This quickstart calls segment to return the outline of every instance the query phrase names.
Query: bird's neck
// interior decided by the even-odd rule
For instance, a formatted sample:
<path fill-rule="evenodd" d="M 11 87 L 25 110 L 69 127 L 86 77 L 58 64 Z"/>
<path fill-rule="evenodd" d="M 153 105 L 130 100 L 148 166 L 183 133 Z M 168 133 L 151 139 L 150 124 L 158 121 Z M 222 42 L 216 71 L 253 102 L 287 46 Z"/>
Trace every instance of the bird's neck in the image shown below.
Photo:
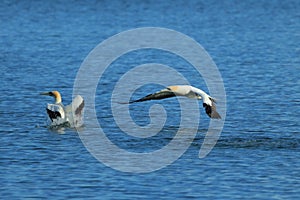
<path fill-rule="evenodd" d="M 61 98 L 56 98 L 55 103 L 57 104 L 61 103 Z"/>
<path fill-rule="evenodd" d="M 60 95 L 56 95 L 55 98 L 55 103 L 58 104 L 62 102 L 61 96 Z"/>

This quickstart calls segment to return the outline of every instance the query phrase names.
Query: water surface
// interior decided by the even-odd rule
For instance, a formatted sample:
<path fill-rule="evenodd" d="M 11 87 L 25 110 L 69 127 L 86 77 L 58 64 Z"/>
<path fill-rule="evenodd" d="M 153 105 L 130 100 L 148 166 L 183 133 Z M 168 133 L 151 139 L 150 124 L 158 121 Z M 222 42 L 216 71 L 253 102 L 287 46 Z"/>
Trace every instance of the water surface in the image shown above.
<path fill-rule="evenodd" d="M 0 105 L 1 132 L 0 163 L 0 194 L 7 199 L 41 198 L 62 199 L 74 198 L 105 199 L 159 198 L 164 199 L 184 198 L 227 199 L 295 199 L 299 197 L 300 171 L 300 142 L 299 127 L 300 105 L 300 53 L 299 48 L 300 34 L 300 3 L 296 1 L 263 1 L 259 2 L 245 1 L 209 1 L 162 1 L 134 2 L 118 1 L 73 1 L 66 3 L 58 1 L 35 2 L 5 1 L 0 4 L 0 67 L 2 71 Z M 198 159 L 198 153 L 208 126 L 208 119 L 201 109 L 201 119 L 198 132 L 192 144 L 182 157 L 171 165 L 149 174 L 137 174 L 125 173 L 114 170 L 97 161 L 85 148 L 75 130 L 66 129 L 63 134 L 45 128 L 45 105 L 52 100 L 38 95 L 42 91 L 59 90 L 63 95 L 63 100 L 67 103 L 71 101 L 74 79 L 82 61 L 96 45 L 112 35 L 126 30 L 146 26 L 155 26 L 169 28 L 183 33 L 193 38 L 203 46 L 215 61 L 222 75 L 227 95 L 227 115 L 225 125 L 218 143 L 209 155 L 203 159 Z M 168 144 L 176 132 L 180 118 L 177 99 L 162 101 L 163 105 L 170 105 L 176 110 L 166 107 L 166 111 L 176 113 L 168 118 L 163 134 L 159 134 L 150 140 L 135 140 L 120 131 L 114 124 L 109 102 L 110 92 L 118 79 L 126 70 L 143 63 L 154 62 L 166 64 L 183 73 L 193 85 L 206 89 L 205 82 L 197 77 L 189 64 L 175 56 L 150 52 L 133 52 L 114 63 L 109 72 L 114 76 L 106 76 L 99 84 L 96 97 L 98 110 L 97 115 L 109 137 L 122 147 L 139 152 L 150 151 Z M 134 106 L 132 115 L 139 124 L 149 124 L 148 110 L 150 102 Z M 145 93 L 152 92 L 156 85 L 145 86 Z M 136 97 L 144 95 L 141 90 L 135 93 Z"/>

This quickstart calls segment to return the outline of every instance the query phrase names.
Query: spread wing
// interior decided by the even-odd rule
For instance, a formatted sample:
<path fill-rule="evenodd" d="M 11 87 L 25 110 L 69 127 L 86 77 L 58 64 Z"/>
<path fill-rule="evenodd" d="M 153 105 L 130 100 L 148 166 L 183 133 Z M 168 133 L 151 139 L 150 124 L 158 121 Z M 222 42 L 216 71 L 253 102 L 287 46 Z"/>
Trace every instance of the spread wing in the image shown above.
<path fill-rule="evenodd" d="M 71 127 L 79 127 L 83 125 L 83 121 L 84 109 L 85 103 L 83 99 L 80 95 L 77 95 L 73 100 L 71 104 L 70 104 L 65 107 L 67 118 Z"/>
<path fill-rule="evenodd" d="M 84 100 L 82 100 L 81 104 L 77 107 L 75 111 L 75 115 L 78 115 L 82 113 L 84 106 Z"/>
<path fill-rule="evenodd" d="M 152 94 L 150 94 L 144 97 L 137 100 L 130 101 L 129 103 L 141 102 L 151 100 L 158 100 L 172 97 L 176 96 L 175 93 L 174 93 L 169 89 L 164 89 L 160 91 Z"/>
<path fill-rule="evenodd" d="M 66 106 L 65 109 L 67 113 L 72 113 L 73 111 L 75 115 L 81 115 L 84 109 L 84 104 L 85 106 L 83 98 L 79 95 L 78 95 L 73 99 L 72 103 Z"/>
<path fill-rule="evenodd" d="M 75 111 L 75 115 L 81 115 L 83 111 L 84 107 L 84 102 L 83 98 L 79 95 L 78 95 L 73 99 L 72 104 L 73 105 L 71 105 Z"/>

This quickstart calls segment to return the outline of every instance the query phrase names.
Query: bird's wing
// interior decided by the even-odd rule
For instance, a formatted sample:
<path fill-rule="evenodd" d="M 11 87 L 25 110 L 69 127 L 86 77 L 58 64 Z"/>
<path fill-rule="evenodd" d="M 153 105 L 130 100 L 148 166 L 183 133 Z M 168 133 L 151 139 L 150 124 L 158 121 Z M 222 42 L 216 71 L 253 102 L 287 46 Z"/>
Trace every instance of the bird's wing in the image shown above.
<path fill-rule="evenodd" d="M 75 115 L 81 115 L 84 108 L 84 102 L 83 98 L 79 95 L 78 95 L 73 99 L 72 106 L 75 111 Z"/>
<path fill-rule="evenodd" d="M 221 119 L 221 118 L 220 114 L 216 111 L 216 106 L 214 102 L 211 102 L 211 105 L 207 104 L 208 103 L 203 103 L 203 107 L 204 107 L 207 114 L 210 118 L 217 119 Z"/>
<path fill-rule="evenodd" d="M 55 120 L 63 119 L 65 116 L 64 110 L 63 109 L 61 105 L 55 104 L 48 104 L 46 110 L 48 115 L 52 122 Z"/>
<path fill-rule="evenodd" d="M 75 115 L 77 115 L 81 114 L 84 108 L 84 100 L 82 100 L 82 101 L 76 109 L 75 111 Z"/>
<path fill-rule="evenodd" d="M 167 88 L 168 89 L 164 89 L 158 92 L 151 94 L 148 95 L 144 97 L 137 100 L 130 101 L 129 103 L 141 102 L 151 100 L 158 100 L 172 97 L 176 96 L 171 90 Z"/>
<path fill-rule="evenodd" d="M 80 95 L 77 95 L 73 100 L 71 104 L 67 105 L 65 108 L 67 119 L 69 123 L 70 127 L 79 127 L 83 125 L 83 119 L 84 107 L 85 103 L 83 99 Z"/>
<path fill-rule="evenodd" d="M 78 95 L 73 99 L 72 103 L 66 106 L 65 109 L 67 113 L 72 113 L 72 112 L 76 115 L 81 115 L 84 109 L 84 102 L 83 98 L 79 95 Z"/>
<path fill-rule="evenodd" d="M 207 114 L 210 118 L 217 119 L 221 119 L 221 118 L 220 114 L 216 111 L 216 104 L 215 106 L 216 101 L 215 99 L 211 97 L 206 93 L 202 90 L 198 88 L 194 87 L 191 86 L 191 91 L 194 92 L 202 97 L 203 101 L 203 107 L 204 107 Z"/>

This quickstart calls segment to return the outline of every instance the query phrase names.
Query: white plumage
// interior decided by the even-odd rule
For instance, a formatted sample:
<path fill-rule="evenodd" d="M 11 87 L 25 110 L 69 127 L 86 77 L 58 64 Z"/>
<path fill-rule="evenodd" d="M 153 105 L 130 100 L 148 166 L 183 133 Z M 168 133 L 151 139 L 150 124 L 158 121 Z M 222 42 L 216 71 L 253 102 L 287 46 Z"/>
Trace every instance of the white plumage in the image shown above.
<path fill-rule="evenodd" d="M 73 99 L 72 103 L 66 106 L 63 105 L 60 93 L 57 91 L 53 91 L 49 92 L 41 93 L 41 95 L 45 95 L 54 97 L 55 99 L 55 103 L 53 104 L 47 104 L 46 110 L 49 118 L 50 124 L 51 127 L 62 126 L 67 126 L 75 128 L 83 125 L 84 100 L 83 99 L 80 95 L 78 95 Z"/>
<path fill-rule="evenodd" d="M 221 118 L 220 114 L 216 111 L 216 100 L 200 89 L 197 88 L 189 85 L 177 85 L 173 86 L 169 86 L 166 88 L 162 90 L 148 95 L 140 99 L 131 101 L 129 103 L 141 102 L 151 100 L 158 100 L 172 97 L 177 96 L 183 96 L 194 99 L 198 99 L 198 100 L 202 99 L 203 103 L 203 107 L 204 107 L 207 114 L 210 118 L 218 119 L 222 119 Z"/>

